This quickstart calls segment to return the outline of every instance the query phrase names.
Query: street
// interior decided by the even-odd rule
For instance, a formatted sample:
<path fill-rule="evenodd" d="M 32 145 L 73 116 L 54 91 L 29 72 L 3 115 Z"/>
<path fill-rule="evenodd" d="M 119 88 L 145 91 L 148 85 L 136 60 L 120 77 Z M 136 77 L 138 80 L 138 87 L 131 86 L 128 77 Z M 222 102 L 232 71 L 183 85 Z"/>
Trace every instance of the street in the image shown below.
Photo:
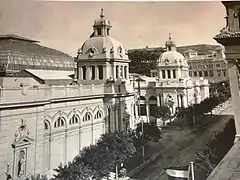
<path fill-rule="evenodd" d="M 190 161 L 194 161 L 195 157 L 195 153 L 204 148 L 214 135 L 216 131 L 223 128 L 224 124 L 228 122 L 228 120 L 232 118 L 232 115 L 224 115 L 227 114 L 232 114 L 233 109 L 230 103 L 226 103 L 224 107 L 221 111 L 217 111 L 219 115 L 215 115 L 214 117 L 220 120 L 216 123 L 211 125 L 201 134 L 197 133 L 193 133 L 191 129 L 184 128 L 183 130 L 179 129 L 165 129 L 163 133 L 163 139 L 161 139 L 162 145 L 166 145 L 166 149 L 164 150 L 163 155 L 136 174 L 132 176 L 135 178 L 145 180 L 167 180 L 167 176 L 165 173 L 164 168 L 171 166 L 179 166 L 188 164 Z"/>

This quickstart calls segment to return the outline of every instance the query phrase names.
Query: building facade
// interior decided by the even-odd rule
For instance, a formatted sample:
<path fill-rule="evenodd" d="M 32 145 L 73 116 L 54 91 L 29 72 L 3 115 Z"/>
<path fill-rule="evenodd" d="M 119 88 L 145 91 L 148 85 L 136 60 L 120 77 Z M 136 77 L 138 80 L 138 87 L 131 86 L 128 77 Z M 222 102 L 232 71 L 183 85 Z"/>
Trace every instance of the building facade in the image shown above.
<path fill-rule="evenodd" d="M 226 27 L 221 30 L 219 34 L 214 37 L 214 39 L 225 47 L 226 60 L 228 64 L 228 69 L 230 84 L 232 98 L 232 102 L 234 107 L 234 112 L 236 131 L 236 141 L 238 141 L 240 136 L 240 116 L 239 109 L 240 105 L 239 88 L 240 76 L 239 78 L 240 66 L 240 13 L 240 3 L 237 1 L 224 1 L 222 2 L 226 9 Z"/>
<path fill-rule="evenodd" d="M 84 147 L 95 143 L 103 133 L 117 130 L 124 131 L 135 127 L 134 123 L 137 115 L 135 111 L 135 93 L 133 87 L 133 82 L 130 82 L 128 68 L 129 61 L 127 52 L 121 43 L 111 37 L 110 36 L 111 25 L 102 12 L 100 18 L 95 21 L 93 28 L 94 32 L 89 39 L 84 42 L 75 59 L 65 54 L 55 50 L 38 45 L 36 42 L 19 36 L 9 35 L 0 37 L 0 46 L 2 41 L 0 64 L 1 62 L 0 95 L 0 179 L 6 179 L 6 173 L 11 175 L 12 179 L 23 179 L 28 176 L 38 173 L 52 175 L 54 169 L 61 163 L 65 164 L 73 159 L 79 152 Z M 130 115 L 130 119 L 125 118 L 126 113 Z M 11 48 L 5 50 L 5 47 Z"/>
<path fill-rule="evenodd" d="M 228 64 L 228 69 L 230 85 L 231 93 L 232 104 L 234 113 L 234 119 L 236 131 L 235 139 L 235 143 L 233 146 L 210 175 L 207 180 L 231 179 L 240 179 L 239 170 L 239 164 L 240 162 L 238 158 L 240 154 L 239 150 L 240 144 L 240 111 L 239 113 L 240 107 L 239 85 L 240 75 L 239 77 L 240 67 L 240 60 L 239 62 L 240 56 L 240 1 L 222 1 L 222 3 L 225 7 L 226 11 L 226 26 L 214 38 L 218 43 L 222 44 L 225 48 L 226 59 Z"/>
<path fill-rule="evenodd" d="M 158 59 L 157 68 L 157 78 L 151 78 L 143 76 L 139 79 L 140 83 L 135 85 L 135 89 L 140 88 L 140 113 L 146 121 L 150 121 L 153 116 L 154 112 L 152 110 L 154 106 L 167 105 L 170 109 L 173 115 L 176 111 L 176 107 L 187 107 L 192 104 L 199 103 L 206 98 L 209 97 L 209 85 L 208 80 L 201 78 L 197 80 L 193 80 L 189 75 L 189 67 L 186 58 L 182 54 L 178 52 L 175 43 L 170 36 L 168 41 L 166 41 L 166 52 L 162 53 Z"/>
<path fill-rule="evenodd" d="M 212 50 L 205 53 L 204 54 L 192 49 L 188 49 L 182 52 L 189 66 L 189 76 L 193 78 L 197 78 L 202 77 L 209 80 L 209 82 L 215 82 L 228 80 L 227 62 L 226 62 L 225 58 L 224 49 L 220 46 Z M 151 76 L 153 77 L 157 76 L 157 70 L 152 70 L 151 72 Z"/>

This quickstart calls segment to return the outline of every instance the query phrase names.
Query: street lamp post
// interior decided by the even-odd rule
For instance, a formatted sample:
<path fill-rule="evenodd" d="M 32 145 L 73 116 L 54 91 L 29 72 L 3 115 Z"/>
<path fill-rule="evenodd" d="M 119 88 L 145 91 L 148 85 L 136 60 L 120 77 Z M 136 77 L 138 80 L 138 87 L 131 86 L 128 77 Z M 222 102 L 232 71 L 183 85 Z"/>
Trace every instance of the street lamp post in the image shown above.
<path fill-rule="evenodd" d="M 138 100 L 138 106 L 139 110 L 138 117 L 139 115 L 139 120 L 141 120 L 142 135 L 142 140 L 143 144 L 142 149 L 143 163 L 145 160 L 145 155 L 144 140 L 144 127 L 143 123 L 144 125 L 143 120 L 141 117 L 140 112 L 141 111 L 140 104 L 140 97 L 141 93 L 140 86 L 140 81 L 143 81 L 139 78 L 135 80 L 138 82 L 138 97 L 139 95 Z"/>

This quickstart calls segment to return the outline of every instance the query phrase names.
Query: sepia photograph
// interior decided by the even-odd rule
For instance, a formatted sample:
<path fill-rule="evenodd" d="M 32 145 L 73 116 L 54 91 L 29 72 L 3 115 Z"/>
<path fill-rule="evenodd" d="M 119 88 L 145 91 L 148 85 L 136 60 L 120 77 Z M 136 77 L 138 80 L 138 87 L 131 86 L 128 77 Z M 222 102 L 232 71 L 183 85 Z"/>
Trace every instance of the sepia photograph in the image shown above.
<path fill-rule="evenodd" d="M 240 180 L 240 1 L 171 1 L 133 1 L 125 0 L 121 1 L 53 0 L 0 0 L 0 180 Z"/>

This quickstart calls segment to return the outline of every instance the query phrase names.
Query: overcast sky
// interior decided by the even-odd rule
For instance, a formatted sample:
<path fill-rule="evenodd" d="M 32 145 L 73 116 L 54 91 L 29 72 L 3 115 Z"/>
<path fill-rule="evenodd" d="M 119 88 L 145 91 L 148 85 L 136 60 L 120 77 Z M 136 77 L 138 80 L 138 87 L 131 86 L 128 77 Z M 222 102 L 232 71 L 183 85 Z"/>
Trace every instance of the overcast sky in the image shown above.
<path fill-rule="evenodd" d="M 168 33 L 172 33 L 173 38 L 178 45 L 203 44 L 217 44 L 212 38 L 225 26 L 225 8 L 219 1 L 205 2 L 113 2 L 53 2 L 26 0 L 0 0 L 0 34 L 16 34 L 41 41 L 41 45 L 57 49 L 74 56 L 76 55 L 77 51 L 92 32 L 92 27 L 94 20 L 99 18 L 101 8 L 103 8 L 105 16 L 112 22 L 111 36 L 121 42 L 127 49 L 146 47 L 144 46 L 155 47 L 163 46 L 168 37 Z"/>

